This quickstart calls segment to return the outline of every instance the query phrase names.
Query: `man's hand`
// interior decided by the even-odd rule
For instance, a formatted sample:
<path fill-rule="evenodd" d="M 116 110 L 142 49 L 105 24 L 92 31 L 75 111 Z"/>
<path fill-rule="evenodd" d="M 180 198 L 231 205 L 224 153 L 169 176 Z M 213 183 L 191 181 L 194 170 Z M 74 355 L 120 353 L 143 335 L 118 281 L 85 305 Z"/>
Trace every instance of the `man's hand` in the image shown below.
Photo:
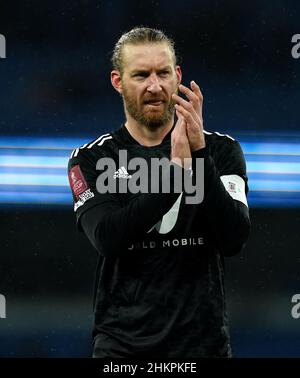
<path fill-rule="evenodd" d="M 187 135 L 187 129 L 186 122 L 180 113 L 176 111 L 176 116 L 177 114 L 178 119 L 174 128 L 171 135 L 171 161 L 181 166 L 186 169 L 190 169 L 191 165 L 191 151 Z"/>
<path fill-rule="evenodd" d="M 191 151 L 195 151 L 205 147 L 205 139 L 203 131 L 203 122 L 202 113 L 203 97 L 200 89 L 198 85 L 193 81 L 191 83 L 191 89 L 183 85 L 179 85 L 179 89 L 181 93 L 185 94 L 189 101 L 186 100 L 175 94 L 172 95 L 173 100 L 176 102 L 175 107 L 177 116 L 179 113 L 184 120 L 185 120 L 188 140 L 190 145 Z"/>

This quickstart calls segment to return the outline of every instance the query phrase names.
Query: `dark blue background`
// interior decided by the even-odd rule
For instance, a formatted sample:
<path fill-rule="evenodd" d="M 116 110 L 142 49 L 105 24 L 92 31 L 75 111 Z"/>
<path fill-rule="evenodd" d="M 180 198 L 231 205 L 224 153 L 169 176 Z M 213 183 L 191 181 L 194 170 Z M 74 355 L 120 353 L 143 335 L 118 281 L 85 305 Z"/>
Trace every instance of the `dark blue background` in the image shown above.
<path fill-rule="evenodd" d="M 121 33 L 139 25 L 161 28 L 175 39 L 183 72 L 183 82 L 188 83 L 192 78 L 198 82 L 204 93 L 205 130 L 268 136 L 283 134 L 299 137 L 300 61 L 291 57 L 292 35 L 300 32 L 300 3 L 293 1 L 196 1 L 79 1 L 22 1 L 0 2 L 0 31 L 7 39 L 7 58 L 0 60 L 0 128 L 2 136 L 86 136 L 91 139 L 119 126 L 124 119 L 121 99 L 112 88 L 109 79 L 111 50 Z M 19 206 L 0 206 L 0 221 L 2 246 L 0 254 L 0 293 L 7 297 L 7 319 L 0 319 L 0 357 L 53 357 L 57 356 L 78 357 L 91 355 L 92 293 L 96 253 L 82 235 L 76 233 L 73 213 L 71 207 Z M 243 253 L 226 261 L 226 277 L 228 304 L 231 321 L 233 350 L 237 357 L 300 356 L 300 321 L 291 317 L 291 296 L 300 291 L 299 272 L 299 240 L 300 218 L 299 209 L 263 209 L 250 209 L 253 228 L 248 245 Z"/>

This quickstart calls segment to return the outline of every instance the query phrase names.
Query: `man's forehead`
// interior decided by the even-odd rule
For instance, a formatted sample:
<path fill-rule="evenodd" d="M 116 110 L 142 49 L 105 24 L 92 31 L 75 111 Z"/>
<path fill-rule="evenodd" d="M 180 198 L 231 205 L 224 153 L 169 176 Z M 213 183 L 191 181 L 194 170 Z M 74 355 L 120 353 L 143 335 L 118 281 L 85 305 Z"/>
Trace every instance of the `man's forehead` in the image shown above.
<path fill-rule="evenodd" d="M 124 46 L 123 54 L 124 64 L 130 69 L 140 68 L 140 66 L 144 66 L 141 68 L 146 68 L 152 66 L 153 64 L 158 65 L 174 65 L 172 53 L 168 44 L 164 43 L 149 43 L 147 44 L 140 44 L 136 45 L 130 44 Z"/>

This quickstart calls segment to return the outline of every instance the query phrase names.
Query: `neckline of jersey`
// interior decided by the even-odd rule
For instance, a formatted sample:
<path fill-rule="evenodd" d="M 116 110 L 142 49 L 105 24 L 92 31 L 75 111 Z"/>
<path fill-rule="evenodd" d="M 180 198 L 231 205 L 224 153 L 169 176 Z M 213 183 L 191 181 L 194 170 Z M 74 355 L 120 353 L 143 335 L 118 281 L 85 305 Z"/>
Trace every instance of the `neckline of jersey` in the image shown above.
<path fill-rule="evenodd" d="M 172 127 L 168 133 L 165 136 L 161 143 L 153 146 L 144 146 L 141 144 L 135 139 L 133 137 L 129 132 L 124 123 L 119 130 L 120 131 L 122 135 L 122 139 L 124 139 L 131 144 L 134 144 L 144 148 L 150 149 L 159 147 L 160 146 L 161 146 L 167 142 L 171 139 L 171 134 L 174 129 L 175 125 L 175 122 Z"/>

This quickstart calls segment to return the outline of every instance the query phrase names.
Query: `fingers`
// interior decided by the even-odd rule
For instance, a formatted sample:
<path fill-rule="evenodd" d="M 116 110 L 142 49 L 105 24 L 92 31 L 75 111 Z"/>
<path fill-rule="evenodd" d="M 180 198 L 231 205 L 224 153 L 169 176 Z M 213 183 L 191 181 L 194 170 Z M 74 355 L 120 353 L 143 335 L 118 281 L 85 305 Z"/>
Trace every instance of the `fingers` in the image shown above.
<path fill-rule="evenodd" d="M 176 111 L 176 115 L 178 112 L 180 116 L 183 117 L 183 118 L 186 123 L 186 127 L 185 128 L 188 135 L 190 131 L 197 134 L 198 136 L 199 131 L 203 132 L 203 125 L 201 121 L 195 121 L 193 117 L 190 112 L 180 105 L 176 104 L 175 107 Z"/>
<path fill-rule="evenodd" d="M 172 137 L 175 138 L 187 137 L 187 126 L 186 121 L 181 113 L 176 110 L 177 120 L 174 130 L 172 132 Z"/>
<path fill-rule="evenodd" d="M 174 129 L 173 132 L 173 133 L 177 135 L 182 134 L 186 135 L 187 131 L 186 130 L 186 126 L 187 128 L 186 122 L 183 115 L 179 112 L 176 109 L 176 115 L 178 119 Z"/>
<path fill-rule="evenodd" d="M 191 81 L 191 89 L 181 84 L 179 85 L 179 89 L 181 93 L 182 93 L 186 96 L 189 101 L 187 101 L 175 93 L 172 96 L 173 100 L 180 104 L 182 106 L 186 108 L 186 110 L 190 110 L 191 112 L 195 112 L 194 116 L 197 116 L 196 115 L 202 119 L 202 112 L 203 96 L 199 86 L 193 81 Z"/>
<path fill-rule="evenodd" d="M 194 82 L 196 81 L 191 81 L 191 87 L 194 93 L 199 99 L 199 100 L 203 102 L 203 96 L 199 86 Z"/>
<path fill-rule="evenodd" d="M 201 148 L 205 147 L 205 140 L 203 132 L 202 105 L 203 101 L 203 97 L 200 89 L 198 85 L 193 81 L 191 83 L 191 89 L 182 85 L 178 86 L 181 93 L 185 94 L 185 95 L 189 101 L 181 97 L 176 94 L 173 94 L 172 97 L 175 103 L 175 108 L 178 119 L 183 119 L 183 123 L 185 126 L 185 130 L 191 150 L 191 151 L 195 151 Z"/>
<path fill-rule="evenodd" d="M 175 103 L 176 114 L 179 113 L 179 115 L 185 119 L 188 124 L 191 124 L 195 122 L 194 118 L 189 110 L 186 110 L 182 105 L 176 104 Z"/>
<path fill-rule="evenodd" d="M 175 102 L 176 100 L 177 105 L 179 105 L 185 109 L 192 114 L 193 117 L 196 122 L 200 120 L 200 116 L 197 112 L 193 104 L 192 103 L 185 100 L 181 97 L 176 94 L 173 94 L 172 97 Z"/>
<path fill-rule="evenodd" d="M 176 115 L 178 119 L 179 120 L 184 121 L 184 119 L 181 113 L 179 113 L 179 112 L 176 108 Z"/>
<path fill-rule="evenodd" d="M 188 99 L 194 104 L 192 105 L 201 105 L 203 101 L 203 96 L 199 86 L 194 82 L 196 81 L 191 81 L 190 83 L 191 89 L 181 84 L 179 85 L 179 89 L 181 93 L 185 94 Z"/>
<path fill-rule="evenodd" d="M 173 95 L 172 93 L 172 97 L 176 102 L 177 103 L 178 103 L 184 107 L 189 111 L 195 111 L 194 107 L 192 103 L 187 101 L 181 97 L 174 93 Z"/>
<path fill-rule="evenodd" d="M 174 129 L 171 136 L 171 160 L 180 166 L 185 167 L 185 159 L 189 159 L 191 156 L 191 152 L 188 138 L 187 133 L 187 127 L 186 122 L 183 117 L 182 114 L 176 111 L 178 119 Z"/>
<path fill-rule="evenodd" d="M 179 91 L 185 95 L 193 104 L 195 103 L 196 105 L 199 101 L 199 99 L 196 93 L 194 93 L 191 89 L 186 86 L 185 86 L 182 84 L 180 84 L 179 87 Z"/>

